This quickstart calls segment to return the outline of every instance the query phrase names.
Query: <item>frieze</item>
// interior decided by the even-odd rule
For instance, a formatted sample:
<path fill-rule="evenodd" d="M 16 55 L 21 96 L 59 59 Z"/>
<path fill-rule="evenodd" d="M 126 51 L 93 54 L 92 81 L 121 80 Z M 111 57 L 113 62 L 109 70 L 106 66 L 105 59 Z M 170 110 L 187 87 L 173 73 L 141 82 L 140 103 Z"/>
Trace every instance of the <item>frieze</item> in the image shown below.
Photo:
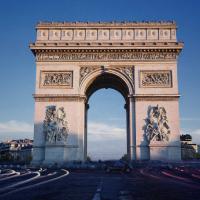
<path fill-rule="evenodd" d="M 169 69 L 169 71 L 165 70 L 159 71 L 151 70 L 153 71 L 140 71 L 140 87 L 162 87 L 162 88 L 164 87 L 169 88 L 167 87 L 172 87 L 172 73 Z"/>
<path fill-rule="evenodd" d="M 79 52 L 78 53 L 72 52 L 73 53 L 65 52 L 61 52 L 63 53 L 57 52 L 42 52 L 36 54 L 36 61 L 40 62 L 43 61 L 52 62 L 75 61 L 93 61 L 91 62 L 100 61 L 147 61 L 168 60 L 173 60 L 177 59 L 178 53 L 176 52 L 107 52 L 103 53 L 89 52 L 85 53 Z"/>
<path fill-rule="evenodd" d="M 40 83 L 40 87 L 54 88 L 63 87 L 68 88 L 72 88 L 73 82 L 73 72 L 71 71 L 41 71 Z"/>

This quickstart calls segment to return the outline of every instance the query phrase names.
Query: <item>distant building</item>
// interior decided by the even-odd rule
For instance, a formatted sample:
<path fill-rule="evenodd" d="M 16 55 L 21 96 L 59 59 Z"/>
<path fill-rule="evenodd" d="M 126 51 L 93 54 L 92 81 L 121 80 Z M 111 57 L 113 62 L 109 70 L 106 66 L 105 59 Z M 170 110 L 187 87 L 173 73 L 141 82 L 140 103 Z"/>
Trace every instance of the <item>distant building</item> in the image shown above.
<path fill-rule="evenodd" d="M 200 146 L 198 145 L 193 143 L 192 140 L 192 136 L 188 134 L 184 134 L 186 135 L 182 135 L 180 136 L 181 144 L 181 151 L 182 159 L 191 159 L 195 158 L 196 154 L 199 153 L 200 153 Z"/>
<path fill-rule="evenodd" d="M 33 140 L 27 139 L 20 139 L 18 140 L 14 140 L 3 142 L 0 143 L 0 160 L 3 161 L 8 161 L 25 162 L 30 162 L 31 158 L 32 158 Z"/>

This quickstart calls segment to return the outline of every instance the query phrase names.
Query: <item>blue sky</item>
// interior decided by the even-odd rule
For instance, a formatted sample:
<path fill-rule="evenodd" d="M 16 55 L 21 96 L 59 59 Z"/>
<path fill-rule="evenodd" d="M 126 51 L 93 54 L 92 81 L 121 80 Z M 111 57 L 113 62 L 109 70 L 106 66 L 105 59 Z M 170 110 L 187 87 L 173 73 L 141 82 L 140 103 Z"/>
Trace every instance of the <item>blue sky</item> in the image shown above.
<path fill-rule="evenodd" d="M 200 14 L 199 10 L 200 6 L 200 1 L 196 0 L 185 1 L 179 0 L 142 0 L 138 1 L 132 0 L 70 0 L 28 0 L 0 0 L 0 46 L 1 50 L 0 59 L 0 89 L 1 93 L 0 104 L 0 140 L 11 137 L 18 137 L 32 136 L 32 131 L 34 104 L 32 96 L 34 92 L 35 68 L 34 58 L 28 47 L 29 43 L 35 41 L 35 32 L 34 28 L 37 22 L 42 21 L 139 21 L 148 20 L 152 21 L 163 20 L 175 20 L 178 25 L 178 39 L 186 44 L 180 57 L 178 69 L 179 73 L 179 87 L 181 96 L 180 103 L 181 129 L 183 133 L 191 133 L 196 141 L 200 144 L 200 108 L 199 104 L 200 100 L 200 94 L 199 90 L 200 80 L 200 69 L 199 65 L 200 51 L 199 52 L 200 41 L 199 37 L 200 33 Z M 123 129 L 125 126 L 123 104 L 123 99 L 118 93 L 111 90 L 99 90 L 91 97 L 89 119 L 91 123 L 107 123 L 115 128 L 117 127 Z M 111 101 L 114 97 L 116 104 L 114 110 Z M 103 115 L 101 109 L 104 109 L 105 113 Z"/>

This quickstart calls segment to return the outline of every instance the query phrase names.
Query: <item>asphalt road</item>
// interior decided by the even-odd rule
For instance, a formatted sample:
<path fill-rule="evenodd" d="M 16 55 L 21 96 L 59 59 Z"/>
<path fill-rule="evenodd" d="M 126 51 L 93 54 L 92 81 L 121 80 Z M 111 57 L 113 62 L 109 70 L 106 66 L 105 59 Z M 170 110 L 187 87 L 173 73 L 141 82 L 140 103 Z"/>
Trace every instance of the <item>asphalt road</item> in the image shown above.
<path fill-rule="evenodd" d="M 39 172 L 37 171 L 26 171 L 17 176 L 17 174 L 11 175 L 4 175 L 0 176 L 0 199 L 7 200 L 21 200 L 25 199 L 32 200 L 126 200 L 145 200 L 143 199 L 152 200 L 177 200 L 200 199 L 200 169 L 181 168 L 177 167 L 172 169 L 159 167 L 146 167 L 144 168 L 139 168 L 135 169 L 129 174 L 119 172 L 115 173 L 110 173 L 108 174 L 103 171 L 99 170 L 92 171 L 88 170 L 71 171 L 61 170 L 44 170 Z M 8 180 L 4 178 L 9 177 Z"/>

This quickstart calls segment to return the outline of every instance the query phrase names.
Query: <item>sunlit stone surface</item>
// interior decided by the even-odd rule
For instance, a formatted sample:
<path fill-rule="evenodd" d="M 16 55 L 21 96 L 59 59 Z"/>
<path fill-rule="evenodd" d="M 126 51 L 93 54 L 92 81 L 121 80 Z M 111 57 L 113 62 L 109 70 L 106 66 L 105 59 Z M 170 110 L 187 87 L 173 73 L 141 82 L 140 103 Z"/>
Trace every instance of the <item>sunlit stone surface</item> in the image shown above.
<path fill-rule="evenodd" d="M 176 33 L 177 28 L 175 22 L 163 22 L 97 23 L 53 23 L 39 23 L 36 28 L 37 32 L 36 42 L 29 45 L 36 58 L 36 82 L 34 98 L 35 98 L 35 118 L 34 141 L 33 164 L 64 164 L 69 161 L 85 161 L 87 154 L 87 102 L 92 93 L 101 88 L 112 88 L 118 90 L 124 97 L 126 101 L 127 123 L 127 151 L 128 155 L 131 160 L 181 160 L 180 150 L 179 109 L 179 96 L 177 78 L 177 58 L 183 46 L 182 42 L 177 42 Z M 48 123 L 45 122 L 46 111 L 49 106 L 53 106 L 57 109 L 64 108 L 63 116 L 57 117 L 55 121 L 56 112 L 48 117 Z M 63 133 L 67 133 L 67 137 L 58 141 L 55 137 L 59 134 L 61 129 Z M 48 132 L 51 132 L 53 139 L 50 141 L 46 140 Z M 63 122 L 67 122 L 67 126 L 63 126 Z"/>

